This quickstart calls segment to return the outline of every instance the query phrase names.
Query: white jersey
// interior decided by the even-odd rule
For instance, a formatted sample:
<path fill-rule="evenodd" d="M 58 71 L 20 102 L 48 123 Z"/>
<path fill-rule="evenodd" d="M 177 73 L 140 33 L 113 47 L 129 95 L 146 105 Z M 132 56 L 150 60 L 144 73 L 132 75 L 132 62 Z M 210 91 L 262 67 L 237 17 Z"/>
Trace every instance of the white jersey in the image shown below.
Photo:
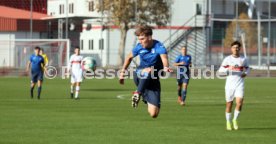
<path fill-rule="evenodd" d="M 83 58 L 83 56 L 74 54 L 70 57 L 69 63 L 71 63 L 69 65 L 71 70 L 77 70 L 81 69 L 81 65 Z"/>
<path fill-rule="evenodd" d="M 83 56 L 74 54 L 70 57 L 69 64 L 69 68 L 71 71 L 71 83 L 80 82 L 82 82 L 82 73 L 83 75 L 82 64 Z"/>
<path fill-rule="evenodd" d="M 244 88 L 244 78 L 243 78 L 240 76 L 244 73 L 248 75 L 250 70 L 247 59 L 246 58 L 242 56 L 238 57 L 235 57 L 231 55 L 229 56 L 227 56 L 223 61 L 219 70 L 219 72 L 227 72 L 228 74 L 228 75 L 226 80 L 225 89 L 238 89 L 243 90 Z"/>

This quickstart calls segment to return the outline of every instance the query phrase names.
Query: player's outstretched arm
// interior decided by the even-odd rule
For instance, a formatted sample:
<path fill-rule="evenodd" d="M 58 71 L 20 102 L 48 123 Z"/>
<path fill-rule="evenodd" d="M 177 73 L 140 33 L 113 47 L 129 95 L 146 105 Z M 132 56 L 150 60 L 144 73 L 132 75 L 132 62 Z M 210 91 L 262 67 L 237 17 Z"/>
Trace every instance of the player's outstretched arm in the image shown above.
<path fill-rule="evenodd" d="M 124 75 L 126 70 L 130 64 L 133 58 L 133 54 L 130 52 L 127 56 L 125 60 L 122 68 L 120 73 L 119 82 L 120 84 L 124 84 Z"/>
<path fill-rule="evenodd" d="M 228 74 L 228 68 L 227 68 L 224 66 L 220 66 L 217 72 L 219 75 L 223 76 L 227 76 Z"/>
<path fill-rule="evenodd" d="M 182 61 L 182 63 L 180 60 L 180 56 L 178 56 L 175 60 L 173 65 L 175 66 L 175 67 L 184 65 L 186 63 Z"/>
<path fill-rule="evenodd" d="M 160 56 L 163 64 L 164 70 L 164 71 L 168 72 L 172 72 L 174 71 L 170 68 L 169 67 L 168 59 L 167 54 L 161 54 Z"/>
<path fill-rule="evenodd" d="M 48 57 L 46 54 L 45 57 L 44 62 L 45 66 L 48 66 L 49 62 Z"/>
<path fill-rule="evenodd" d="M 31 63 L 32 62 L 28 61 L 26 69 L 26 72 L 29 72 L 30 67 Z"/>
<path fill-rule="evenodd" d="M 70 76 L 71 74 L 71 70 L 72 66 L 73 56 L 71 56 L 68 63 L 67 67 L 67 71 L 69 74 Z"/>
<path fill-rule="evenodd" d="M 250 67 L 246 67 L 245 69 L 244 76 L 243 77 L 247 76 L 250 72 Z"/>
<path fill-rule="evenodd" d="M 85 61 L 87 60 L 87 57 L 86 57 L 81 60 L 81 64 L 80 64 L 82 69 L 84 70 Z M 92 71 L 90 68 L 89 71 Z"/>
<path fill-rule="evenodd" d="M 191 56 L 189 67 L 192 67 L 193 62 L 192 64 L 192 58 Z"/>
<path fill-rule="evenodd" d="M 41 63 L 41 67 L 43 71 L 46 70 L 46 67 L 45 67 L 46 65 L 45 65 L 45 60 L 43 58 Z M 45 69 L 44 69 L 45 68 Z"/>
<path fill-rule="evenodd" d="M 185 62 L 178 62 L 180 63 L 175 63 L 172 65 L 177 66 L 181 66 L 185 64 Z"/>
<path fill-rule="evenodd" d="M 227 58 L 225 58 L 219 68 L 217 72 L 220 76 L 227 76 L 229 73 L 229 66 Z"/>
<path fill-rule="evenodd" d="M 244 66 L 245 69 L 242 75 L 240 76 L 243 78 L 247 76 L 250 72 L 250 69 L 247 59 L 245 59 Z"/>
<path fill-rule="evenodd" d="M 70 63 L 67 67 L 67 71 L 69 74 L 70 75 L 71 75 L 71 71 L 72 65 Z"/>

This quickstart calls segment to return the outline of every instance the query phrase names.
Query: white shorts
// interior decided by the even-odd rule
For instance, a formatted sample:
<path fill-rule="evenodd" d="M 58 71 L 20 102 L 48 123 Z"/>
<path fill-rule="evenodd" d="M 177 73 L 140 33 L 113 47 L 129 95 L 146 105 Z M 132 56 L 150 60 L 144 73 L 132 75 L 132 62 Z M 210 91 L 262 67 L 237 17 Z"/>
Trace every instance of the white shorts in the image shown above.
<path fill-rule="evenodd" d="M 243 98 L 244 96 L 244 89 L 225 89 L 226 102 L 230 102 L 234 100 L 234 98 L 239 97 L 239 98 Z"/>
<path fill-rule="evenodd" d="M 78 71 L 76 72 L 72 72 L 71 75 L 71 83 L 82 82 L 83 78 L 82 73 L 82 71 Z"/>

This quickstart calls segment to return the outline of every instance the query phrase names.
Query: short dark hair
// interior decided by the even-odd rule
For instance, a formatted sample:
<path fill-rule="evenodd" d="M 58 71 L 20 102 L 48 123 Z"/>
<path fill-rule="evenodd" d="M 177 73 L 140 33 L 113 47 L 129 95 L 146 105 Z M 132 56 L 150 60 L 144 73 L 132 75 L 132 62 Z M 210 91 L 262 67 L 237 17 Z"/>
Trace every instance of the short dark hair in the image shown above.
<path fill-rule="evenodd" d="M 239 41 L 235 41 L 231 43 L 231 47 L 235 45 L 239 45 L 237 46 L 241 47 L 241 43 Z"/>
<path fill-rule="evenodd" d="M 79 49 L 80 51 L 80 47 L 79 46 L 75 46 L 74 50 L 75 49 Z"/>
<path fill-rule="evenodd" d="M 136 28 L 135 35 L 138 36 L 144 35 L 145 36 L 152 36 L 153 32 L 152 33 L 152 28 L 150 26 L 144 25 L 143 26 L 139 26 Z"/>
<path fill-rule="evenodd" d="M 37 46 L 33 49 L 37 50 L 41 50 L 41 48 Z"/>

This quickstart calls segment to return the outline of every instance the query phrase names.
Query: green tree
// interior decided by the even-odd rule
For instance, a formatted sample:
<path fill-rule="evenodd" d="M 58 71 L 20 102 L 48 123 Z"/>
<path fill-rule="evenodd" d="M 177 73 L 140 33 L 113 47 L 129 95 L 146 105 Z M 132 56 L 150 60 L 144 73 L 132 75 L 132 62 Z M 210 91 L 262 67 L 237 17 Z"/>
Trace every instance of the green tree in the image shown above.
<path fill-rule="evenodd" d="M 125 55 L 124 54 L 125 48 L 125 44 L 128 30 L 136 25 L 154 24 L 158 26 L 162 26 L 166 25 L 169 21 L 170 17 L 170 5 L 172 2 L 172 0 L 99 0 L 98 6 L 97 7 L 99 12 L 103 12 L 105 14 L 109 15 L 110 21 L 114 24 L 118 26 L 119 26 L 121 35 L 120 37 L 119 54 L 118 65 L 122 65 L 123 64 Z"/>
<path fill-rule="evenodd" d="M 257 43 L 257 28 L 255 23 L 253 22 L 248 22 L 242 21 L 244 22 L 238 22 L 238 26 L 239 30 L 244 32 L 245 36 L 245 43 L 247 48 L 251 48 L 256 47 Z M 226 33 L 224 41 L 224 47 L 229 47 L 233 41 L 235 36 L 236 28 L 236 22 L 234 19 L 229 25 L 227 29 L 226 28 Z M 249 18 L 246 13 L 241 13 L 239 17 L 239 19 L 244 20 L 249 20 Z"/>

